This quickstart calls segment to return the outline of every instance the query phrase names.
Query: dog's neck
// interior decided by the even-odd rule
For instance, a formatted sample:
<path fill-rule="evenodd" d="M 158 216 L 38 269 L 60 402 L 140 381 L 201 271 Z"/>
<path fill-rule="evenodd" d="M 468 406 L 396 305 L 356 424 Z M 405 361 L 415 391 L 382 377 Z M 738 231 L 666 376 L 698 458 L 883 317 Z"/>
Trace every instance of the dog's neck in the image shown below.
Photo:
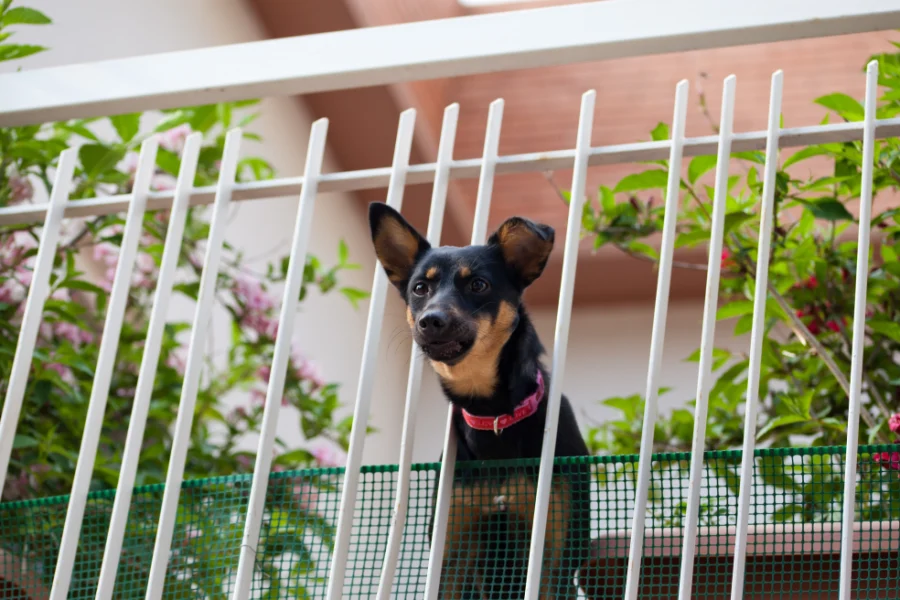
<path fill-rule="evenodd" d="M 542 368 L 539 358 L 543 353 L 544 349 L 524 308 L 520 304 L 515 325 L 506 340 L 493 356 L 480 356 L 451 367 L 440 363 L 433 364 L 444 392 L 451 403 L 476 416 L 497 416 L 512 413 L 516 406 L 534 392 L 537 386 L 537 371 Z M 549 383 L 545 370 L 543 375 L 548 387 Z"/>

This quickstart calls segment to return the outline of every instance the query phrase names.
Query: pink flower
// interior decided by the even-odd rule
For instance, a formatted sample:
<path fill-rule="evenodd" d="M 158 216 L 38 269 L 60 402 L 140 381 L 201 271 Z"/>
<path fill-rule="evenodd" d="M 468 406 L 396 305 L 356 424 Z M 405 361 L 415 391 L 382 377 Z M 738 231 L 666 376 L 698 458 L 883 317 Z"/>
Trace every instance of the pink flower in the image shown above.
<path fill-rule="evenodd" d="M 119 168 L 127 173 L 131 174 L 133 176 L 136 172 L 139 160 L 139 156 L 136 152 L 131 152 L 126 154 L 119 165 Z"/>
<path fill-rule="evenodd" d="M 16 205 L 31 200 L 34 192 L 33 186 L 28 177 L 24 177 L 17 175 L 11 175 L 8 180 L 8 184 L 11 192 L 10 199 L 10 205 Z"/>
<path fill-rule="evenodd" d="M 165 173 L 160 173 L 155 175 L 151 178 L 150 187 L 152 191 L 164 191 L 173 190 L 176 185 L 176 179 L 170 175 Z"/>
<path fill-rule="evenodd" d="M 834 332 L 840 332 L 840 326 L 837 321 L 833 320 L 830 320 L 825 323 L 826 328 L 827 328 Z"/>
<path fill-rule="evenodd" d="M 175 370 L 181 375 L 185 374 L 186 362 L 183 349 L 179 348 L 171 351 L 166 360 L 166 365 Z"/>
<path fill-rule="evenodd" d="M 265 291 L 257 280 L 248 277 L 240 276 L 235 280 L 235 284 L 233 289 L 234 293 L 243 304 L 249 309 L 256 311 L 268 311 L 274 308 L 275 304 L 273 300 Z"/>
<path fill-rule="evenodd" d="M 268 382 L 271 374 L 271 367 L 268 365 L 261 365 L 257 371 L 257 375 L 262 381 Z"/>
<path fill-rule="evenodd" d="M 135 394 L 136 390 L 135 388 L 121 388 L 116 391 L 116 396 L 126 398 L 133 398 Z"/>
<path fill-rule="evenodd" d="M 320 444 L 310 450 L 315 460 L 320 466 L 327 467 L 336 467 L 343 466 L 346 460 L 346 456 L 331 445 L 324 444 Z"/>
<path fill-rule="evenodd" d="M 900 435 L 900 412 L 892 415 L 889 419 L 888 424 L 890 431 L 896 434 Z"/>
<path fill-rule="evenodd" d="M 250 393 L 251 399 L 254 403 L 259 404 L 265 404 L 266 396 L 266 392 L 262 390 L 257 389 L 253 389 Z"/>
<path fill-rule="evenodd" d="M 159 145 L 163 148 L 171 152 L 178 154 L 183 150 L 186 139 L 192 131 L 190 125 L 185 123 L 168 130 L 160 134 Z"/>
<path fill-rule="evenodd" d="M 24 267 L 18 267 L 16 270 L 16 275 L 18 280 L 22 285 L 26 287 L 30 285 L 33 277 L 33 273 L 31 270 Z"/>
<path fill-rule="evenodd" d="M 69 367 L 59 363 L 49 363 L 46 365 L 47 369 L 57 372 L 62 380 L 67 383 L 72 384 L 75 382 L 74 374 Z"/>
<path fill-rule="evenodd" d="M 245 468 L 251 468 L 253 465 L 253 460 L 248 456 L 244 454 L 236 456 L 236 461 L 240 467 Z"/>
<path fill-rule="evenodd" d="M 881 453 L 873 455 L 873 461 L 890 470 L 900 471 L 900 452 L 881 452 Z"/>
<path fill-rule="evenodd" d="M 9 304 L 16 304 L 21 302 L 25 297 L 26 288 L 14 279 L 10 278 L 0 283 L 0 303 Z"/>
<path fill-rule="evenodd" d="M 302 511 L 311 511 L 315 509 L 319 495 L 319 490 L 314 486 L 312 486 L 304 482 L 294 486 L 293 492 Z"/>
<path fill-rule="evenodd" d="M 727 269 L 733 267 L 735 264 L 734 260 L 731 257 L 730 251 L 726 248 L 724 248 L 721 253 L 720 266 L 723 269 Z"/>
<path fill-rule="evenodd" d="M 84 343 L 90 343 L 94 337 L 92 333 L 83 330 L 75 324 L 60 321 L 53 325 L 53 334 L 58 338 L 69 341 L 72 345 L 77 347 Z"/>
<path fill-rule="evenodd" d="M 232 422 L 236 422 L 242 420 L 246 418 L 248 414 L 246 408 L 242 407 L 243 406 L 238 406 L 232 411 L 229 417 Z"/>
<path fill-rule="evenodd" d="M 278 321 L 270 314 L 276 304 L 257 280 L 242 276 L 236 279 L 232 290 L 239 303 L 243 305 L 243 311 L 239 320 L 242 326 L 256 331 L 258 335 L 276 339 L 278 328 Z"/>
<path fill-rule="evenodd" d="M 309 381 L 314 389 L 322 387 L 326 384 L 325 383 L 318 366 L 313 361 L 305 361 L 296 371 L 296 375 L 298 379 Z"/>
<path fill-rule="evenodd" d="M 155 261 L 151 255 L 142 252 L 136 257 L 135 271 L 133 272 L 132 283 L 135 287 L 140 287 L 148 289 L 153 288 L 156 282 L 158 271 Z"/>

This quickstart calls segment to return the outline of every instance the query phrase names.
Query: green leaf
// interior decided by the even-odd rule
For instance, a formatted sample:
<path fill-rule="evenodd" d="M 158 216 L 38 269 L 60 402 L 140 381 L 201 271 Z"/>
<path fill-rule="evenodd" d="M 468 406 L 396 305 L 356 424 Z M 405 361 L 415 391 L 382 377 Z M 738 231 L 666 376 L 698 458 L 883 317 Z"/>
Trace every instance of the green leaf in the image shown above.
<path fill-rule="evenodd" d="M 180 160 L 178 155 L 164 148 L 158 148 L 156 160 L 158 166 L 164 171 L 173 176 L 179 176 Z"/>
<path fill-rule="evenodd" d="M 652 140 L 657 141 L 667 140 L 670 138 L 669 129 L 667 125 L 663 122 L 659 122 L 655 128 L 651 132 Z"/>
<path fill-rule="evenodd" d="M 366 299 L 370 295 L 366 292 L 355 288 L 344 287 L 339 290 L 350 302 L 354 308 L 358 308 L 359 301 Z"/>
<path fill-rule="evenodd" d="M 896 342 L 900 342 L 900 324 L 892 321 L 882 320 L 871 320 L 866 324 L 875 332 L 886 336 Z"/>
<path fill-rule="evenodd" d="M 349 249 L 345 241 L 346 240 L 341 239 L 339 243 L 338 254 L 339 263 L 342 265 L 348 262 L 349 256 Z"/>
<path fill-rule="evenodd" d="M 782 168 L 785 170 L 792 165 L 816 156 L 827 155 L 831 154 L 831 151 L 822 146 L 810 146 L 795 153 L 785 160 Z"/>
<path fill-rule="evenodd" d="M 6 61 L 20 59 L 49 49 L 43 46 L 24 44 L 0 44 L 0 61 Z"/>
<path fill-rule="evenodd" d="M 141 113 L 131 113 L 110 117 L 110 120 L 121 140 L 126 143 L 132 140 L 139 130 Z"/>
<path fill-rule="evenodd" d="M 754 215 L 741 211 L 736 211 L 725 215 L 724 223 L 724 235 L 745 222 L 753 217 Z"/>
<path fill-rule="evenodd" d="M 853 216 L 840 201 L 829 198 L 820 200 L 803 202 L 807 209 L 817 218 L 830 221 L 849 220 L 853 220 Z"/>
<path fill-rule="evenodd" d="M 814 102 L 832 111 L 849 120 L 856 120 L 861 119 L 864 115 L 864 109 L 858 101 L 847 95 L 842 93 L 834 93 L 817 98 Z"/>
<path fill-rule="evenodd" d="M 94 293 L 97 294 L 104 294 L 105 292 L 103 289 L 86 281 L 80 280 L 72 279 L 63 281 L 59 286 L 61 288 L 66 288 Z"/>
<path fill-rule="evenodd" d="M 627 243 L 627 247 L 630 252 L 646 256 L 654 260 L 658 260 L 659 258 L 658 252 L 652 247 L 646 243 L 635 241 Z"/>
<path fill-rule="evenodd" d="M 688 179 L 693 184 L 704 174 L 715 167 L 717 160 L 717 156 L 714 155 L 710 156 L 698 156 L 692 159 L 688 168 Z"/>
<path fill-rule="evenodd" d="M 17 24 L 38 25 L 49 24 L 53 22 L 43 13 L 35 9 L 24 7 L 15 7 L 5 12 L 0 20 L 0 26 L 4 27 Z"/>
<path fill-rule="evenodd" d="M 629 175 L 620 180 L 613 190 L 617 193 L 656 189 L 661 189 L 666 186 L 668 175 L 666 171 L 658 169 L 651 169 L 640 173 Z"/>
<path fill-rule="evenodd" d="M 717 320 L 723 320 L 753 313 L 754 301 L 746 300 L 742 300 L 729 303 L 723 306 L 717 311 Z"/>
<path fill-rule="evenodd" d="M 613 214 L 616 210 L 616 203 L 613 191 L 609 188 L 605 186 L 600 186 L 599 190 L 600 202 L 602 209 L 605 214 Z"/>
<path fill-rule="evenodd" d="M 13 439 L 13 449 L 19 449 L 33 447 L 38 446 L 39 442 L 35 438 L 21 434 L 16 434 Z"/>
<path fill-rule="evenodd" d="M 85 144 L 79 150 L 79 158 L 85 173 L 90 180 L 94 180 L 101 174 L 114 168 L 117 163 L 124 157 L 124 149 L 120 148 L 105 146 L 101 144 Z"/>
<path fill-rule="evenodd" d="M 780 416 L 769 422 L 757 433 L 757 440 L 762 440 L 767 434 L 776 429 L 789 425 L 808 421 L 809 420 L 799 415 L 791 414 Z"/>
<path fill-rule="evenodd" d="M 739 336 L 751 331 L 752 329 L 752 314 L 745 314 L 739 318 L 735 326 L 734 333 L 735 336 Z"/>
<path fill-rule="evenodd" d="M 686 247 L 692 247 L 710 238 L 710 231 L 705 229 L 699 229 L 682 233 L 677 236 L 674 247 L 677 248 Z"/>

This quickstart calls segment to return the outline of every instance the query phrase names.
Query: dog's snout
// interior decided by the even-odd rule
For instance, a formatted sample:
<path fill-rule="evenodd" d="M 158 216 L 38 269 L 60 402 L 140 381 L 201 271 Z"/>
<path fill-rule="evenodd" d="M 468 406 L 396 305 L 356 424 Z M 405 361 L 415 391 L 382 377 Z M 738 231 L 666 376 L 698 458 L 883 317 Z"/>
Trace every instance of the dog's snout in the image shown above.
<path fill-rule="evenodd" d="M 443 333 L 447 328 L 449 322 L 449 318 L 447 314 L 441 311 L 434 310 L 428 312 L 420 317 L 418 321 L 418 328 L 422 333 L 430 335 L 435 335 Z"/>

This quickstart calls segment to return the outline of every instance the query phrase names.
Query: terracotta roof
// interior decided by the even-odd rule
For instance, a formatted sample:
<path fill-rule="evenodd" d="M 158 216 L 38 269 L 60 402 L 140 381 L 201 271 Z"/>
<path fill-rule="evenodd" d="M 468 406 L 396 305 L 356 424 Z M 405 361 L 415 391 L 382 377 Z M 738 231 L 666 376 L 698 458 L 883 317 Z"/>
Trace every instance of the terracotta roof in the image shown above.
<path fill-rule="evenodd" d="M 688 135 L 712 134 L 711 124 L 700 108 L 700 93 L 705 96 L 710 116 L 717 121 L 723 79 L 733 72 L 737 77 L 737 101 L 734 131 L 765 130 L 771 73 L 780 67 L 785 77 L 783 112 L 786 126 L 816 125 L 826 112 L 812 100 L 836 90 L 861 99 L 864 89 L 863 66 L 870 55 L 892 49 L 888 41 L 898 39 L 891 31 L 570 65 L 419 82 L 383 88 L 376 94 L 372 89 L 314 95 L 304 99 L 315 114 L 332 116 L 334 125 L 349 120 L 337 143 L 369 147 L 335 149 L 344 169 L 389 164 L 397 115 L 409 105 L 419 109 L 415 162 L 434 159 L 444 105 L 459 101 L 461 108 L 455 158 L 480 157 L 489 102 L 501 96 L 506 102 L 499 153 L 504 154 L 569 148 L 574 145 L 580 95 L 589 88 L 598 90 L 593 144 L 624 143 L 649 139 L 649 131 L 659 122 L 671 122 L 674 87 L 681 78 L 691 81 L 691 103 L 687 128 Z M 308 19 L 328 6 L 342 9 L 349 18 L 331 25 L 371 26 L 556 4 L 570 4 L 571 0 L 466 8 L 451 0 L 330 0 L 326 3 L 307 1 L 291 3 L 264 0 L 255 3 L 273 35 L 297 35 L 299 21 Z M 654 295 L 656 278 L 651 268 L 610 250 L 592 256 L 586 246 L 578 267 L 577 302 L 649 300 Z M 565 236 L 566 208 L 542 174 L 515 174 L 496 178 L 491 214 L 492 227 L 515 213 L 554 225 L 560 242 Z M 446 229 L 444 243 L 466 243 L 474 209 L 476 181 L 464 181 L 453 184 L 449 204 L 452 225 Z M 533 302 L 556 303 L 562 246 L 561 242 L 546 274 L 530 294 Z M 677 273 L 673 281 L 673 298 L 701 296 L 705 281 L 702 273 Z M 589 189 L 613 184 L 625 174 L 646 167 L 626 165 L 590 169 Z M 405 202 L 421 224 L 430 189 Z M 358 137 L 360 118 L 371 124 L 378 118 L 385 124 L 375 136 Z M 561 172 L 554 174 L 561 186 L 569 186 L 571 173 Z M 361 94 L 374 94 L 384 106 L 364 105 L 375 101 Z M 293 17 L 285 18 L 287 5 L 294 5 Z M 705 261 L 701 252 L 687 259 Z"/>

